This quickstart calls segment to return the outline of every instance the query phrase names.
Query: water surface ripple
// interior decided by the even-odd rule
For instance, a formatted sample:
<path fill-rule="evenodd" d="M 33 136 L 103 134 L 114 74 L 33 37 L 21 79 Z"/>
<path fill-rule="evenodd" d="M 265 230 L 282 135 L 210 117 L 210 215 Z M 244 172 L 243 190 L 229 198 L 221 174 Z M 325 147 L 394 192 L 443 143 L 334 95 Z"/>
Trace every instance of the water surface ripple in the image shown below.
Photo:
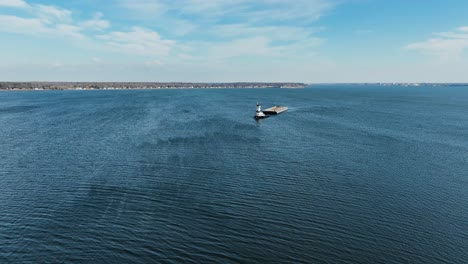
<path fill-rule="evenodd" d="M 422 87 L 416 88 L 330 85 L 301 89 L 254 89 L 126 91 L 8 92 L 0 94 L 0 263 L 370 263 L 468 263 L 468 88 Z M 258 122 L 252 118 L 255 104 L 259 99 L 266 105 L 281 104 L 291 107 L 287 113 Z"/>

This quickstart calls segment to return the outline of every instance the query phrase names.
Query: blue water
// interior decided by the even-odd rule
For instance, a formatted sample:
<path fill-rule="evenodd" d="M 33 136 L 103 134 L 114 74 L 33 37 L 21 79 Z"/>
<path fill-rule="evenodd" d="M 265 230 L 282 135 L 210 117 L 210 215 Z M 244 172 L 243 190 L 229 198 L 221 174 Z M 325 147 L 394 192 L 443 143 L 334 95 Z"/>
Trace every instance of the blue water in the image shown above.
<path fill-rule="evenodd" d="M 343 263 L 468 263 L 468 87 L 389 87 L 328 85 L 302 89 L 246 89 L 121 91 L 46 91 L 0 92 L 0 263 Z M 290 107 L 289 112 L 257 122 L 252 118 L 258 99 L 266 106 L 280 104 Z"/>

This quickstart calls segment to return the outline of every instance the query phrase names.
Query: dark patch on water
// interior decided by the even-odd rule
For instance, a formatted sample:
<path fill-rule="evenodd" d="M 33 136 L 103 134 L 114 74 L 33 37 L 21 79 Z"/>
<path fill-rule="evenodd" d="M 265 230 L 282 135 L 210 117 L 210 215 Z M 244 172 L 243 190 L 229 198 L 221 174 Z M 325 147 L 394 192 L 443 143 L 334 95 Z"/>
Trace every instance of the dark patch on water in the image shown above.
<path fill-rule="evenodd" d="M 0 107 L 0 114 L 10 114 L 26 112 L 34 111 L 40 108 L 39 106 L 29 106 L 25 105 L 27 106 L 14 106 L 4 107 Z"/>

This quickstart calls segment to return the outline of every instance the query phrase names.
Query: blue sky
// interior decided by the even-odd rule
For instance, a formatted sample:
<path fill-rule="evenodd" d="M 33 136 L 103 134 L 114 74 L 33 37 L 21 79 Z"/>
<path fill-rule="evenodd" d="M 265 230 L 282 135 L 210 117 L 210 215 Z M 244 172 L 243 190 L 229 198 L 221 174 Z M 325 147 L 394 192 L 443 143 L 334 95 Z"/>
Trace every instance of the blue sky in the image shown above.
<path fill-rule="evenodd" d="M 185 81 L 204 82 L 261 81 L 340 82 L 468 82 L 468 1 L 460 0 L 267 0 L 111 0 L 104 1 L 88 0 L 65 1 L 50 0 L 0 0 L 0 81 Z"/>

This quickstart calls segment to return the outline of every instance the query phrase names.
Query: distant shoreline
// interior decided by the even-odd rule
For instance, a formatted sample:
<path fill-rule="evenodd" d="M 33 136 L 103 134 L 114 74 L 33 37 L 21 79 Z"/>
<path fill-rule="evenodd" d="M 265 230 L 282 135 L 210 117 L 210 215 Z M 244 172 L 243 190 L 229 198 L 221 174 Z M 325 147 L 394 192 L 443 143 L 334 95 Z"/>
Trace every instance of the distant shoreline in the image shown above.
<path fill-rule="evenodd" d="M 288 82 L 280 83 L 266 83 L 249 82 L 227 83 L 194 83 L 172 82 L 163 83 L 155 82 L 0 82 L 0 91 L 18 91 L 41 90 L 147 90 L 170 89 L 210 89 L 237 88 L 241 89 L 256 88 L 303 88 L 308 85 L 304 83 L 292 83 Z"/>
<path fill-rule="evenodd" d="M 323 85 L 364 86 L 382 86 L 387 87 L 391 86 L 408 87 L 431 86 L 464 87 L 468 87 L 468 83 L 314 83 L 284 82 L 280 83 L 256 82 L 243 82 L 221 83 L 199 83 L 177 82 L 0 82 L 0 91 L 26 91 L 49 90 L 55 91 L 72 90 L 146 90 L 181 89 L 247 89 L 270 88 L 295 89 L 311 86 Z"/>

